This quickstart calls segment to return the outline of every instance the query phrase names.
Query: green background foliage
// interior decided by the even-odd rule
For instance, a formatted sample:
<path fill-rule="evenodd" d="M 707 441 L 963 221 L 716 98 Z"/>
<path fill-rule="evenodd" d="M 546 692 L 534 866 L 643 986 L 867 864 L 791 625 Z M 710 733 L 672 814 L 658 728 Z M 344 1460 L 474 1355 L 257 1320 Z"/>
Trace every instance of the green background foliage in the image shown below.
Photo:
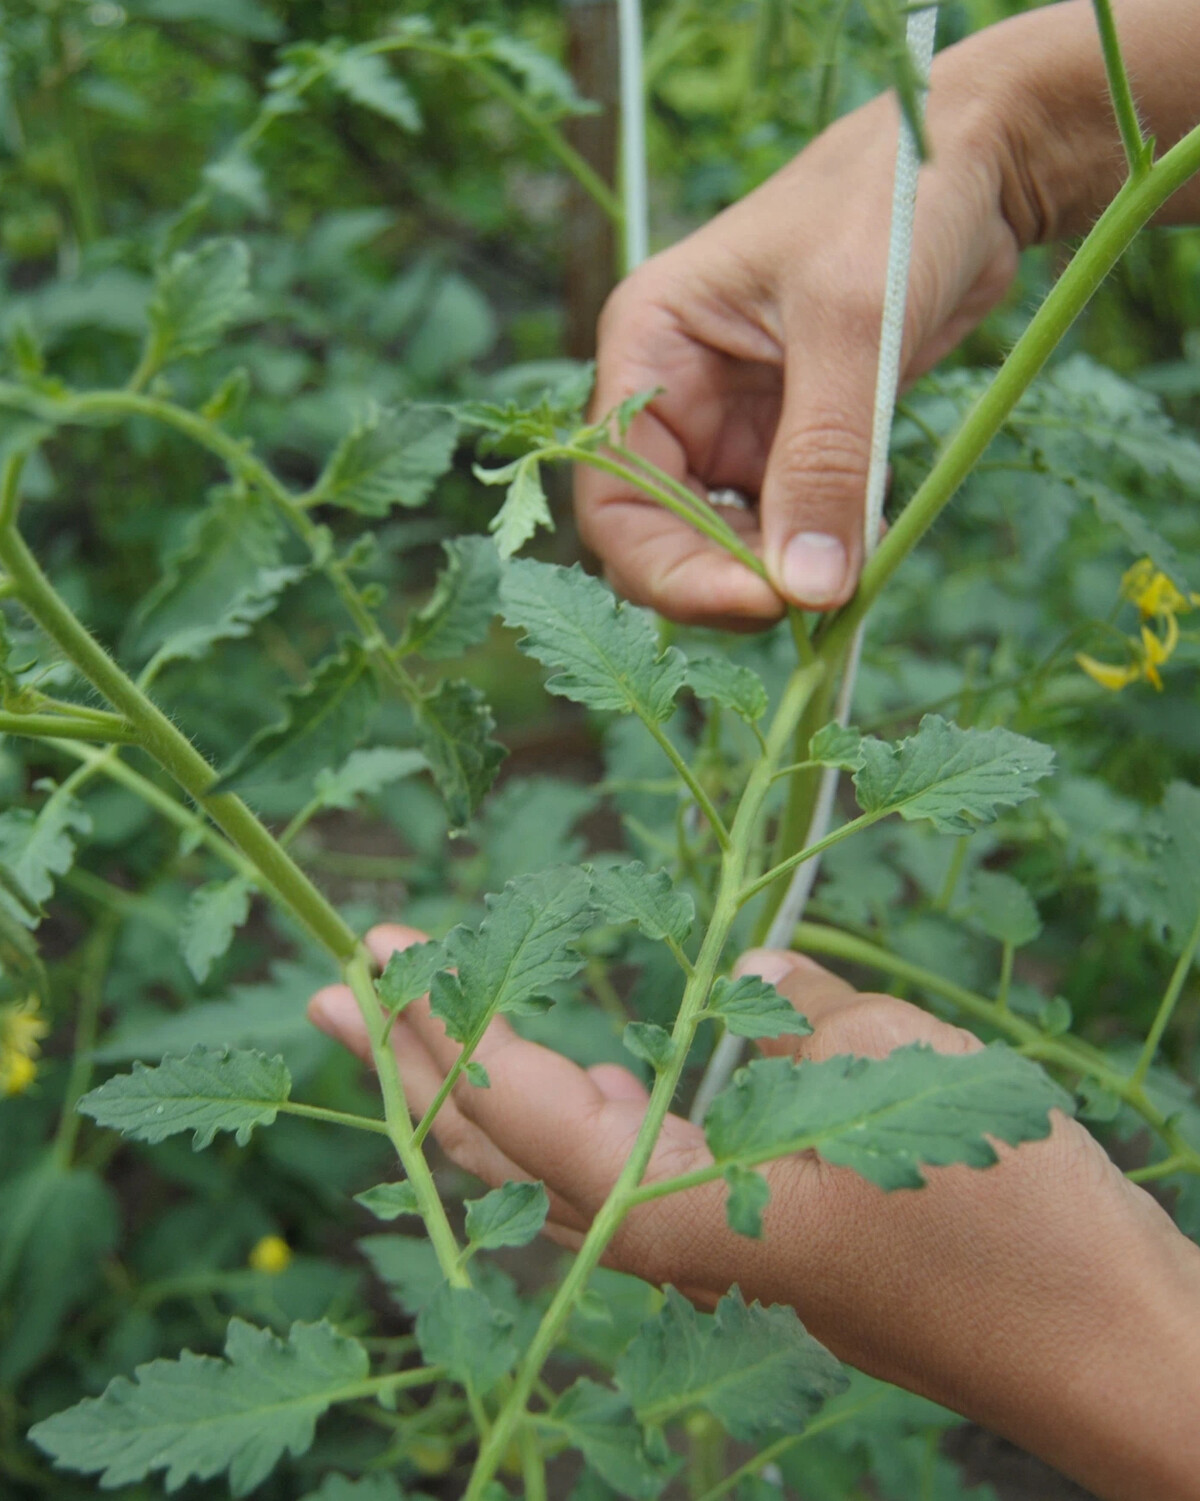
<path fill-rule="evenodd" d="M 537 438 L 560 429 L 584 387 L 563 358 L 563 168 L 536 121 L 556 126 L 580 107 L 562 74 L 563 14 L 553 3 L 340 4 L 338 0 L 8 0 L 0 49 L 0 330 L 7 348 L 0 460 L 29 447 L 24 533 L 65 600 L 279 833 L 357 931 L 397 916 L 439 941 L 384 976 L 383 1001 L 398 1009 L 428 988 L 454 1035 L 470 1041 L 495 1011 L 584 1064 L 617 1060 L 653 1077 L 684 983 L 670 952 L 711 919 L 717 850 L 688 820 L 671 755 L 717 800 L 744 778 L 767 697 L 777 700 L 790 660 L 787 632 L 734 642 L 620 611 L 583 575 L 501 565 L 483 535 L 498 506 L 446 406 L 493 439 L 485 467 L 520 457 L 508 403 Z M 383 1133 L 336 1132 L 320 1114 L 376 1114 L 358 1064 L 309 1028 L 303 1005 L 336 971 L 309 934 L 270 903 L 261 871 L 229 868 L 192 820 L 163 813 L 166 781 L 138 751 L 0 738 L 0 1004 L 38 993 L 52 1027 L 33 1089 L 0 1103 L 0 1492 L 19 1501 L 96 1495 L 24 1438 L 31 1423 L 68 1460 L 77 1447 L 131 1501 L 162 1493 L 142 1472 L 176 1463 L 188 1497 L 250 1487 L 271 1501 L 393 1501 L 411 1491 L 461 1495 L 471 1456 L 471 1413 L 451 1379 L 415 1395 L 402 1378 L 413 1357 L 488 1388 L 506 1379 L 562 1271 L 557 1251 L 524 1250 L 545 1211 L 535 1194 L 491 1193 L 438 1158 L 439 1184 L 473 1243 L 474 1290 L 444 1286 L 429 1242 L 378 1224 L 410 1213 Z M 1200 589 L 1200 234 L 1152 232 L 1135 245 L 938 526 L 876 607 L 856 708 L 867 750 L 842 747 L 866 812 L 894 807 L 921 774 L 921 716 L 940 714 L 1010 752 L 1017 734 L 1054 746 L 1055 775 L 1008 763 L 1008 783 L 930 799 L 829 849 L 811 909 L 813 943 L 948 1017 L 1003 985 L 1013 1014 L 1043 1044 L 1073 1027 L 1116 1071 L 1131 1068 L 1197 910 L 1200 636 L 1187 620 L 1161 694 L 1143 682 L 1114 697 L 1077 670 L 1077 648 L 1112 658 L 1134 622 L 1119 580 L 1142 555 Z M 687 1461 L 795 1432 L 818 1407 L 827 1428 L 777 1456 L 783 1483 L 815 1501 L 852 1496 L 868 1474 L 881 1497 L 980 1496 L 942 1447 L 951 1415 L 853 1374 L 769 1312 L 730 1295 L 713 1315 L 601 1270 L 571 1313 L 543 1426 L 553 1459 L 553 1494 L 654 1496 Z M 827 121 L 895 78 L 892 9 L 801 0 L 674 0 L 648 7 L 655 230 L 665 241 L 762 181 Z M 1051 250 L 1028 254 L 1006 305 L 902 405 L 893 454 L 898 507 L 1060 266 Z M 990 1048 L 965 1087 L 978 1116 L 921 1117 L 883 1171 L 903 1183 L 946 1154 L 985 1160 L 1025 1065 Z M 254 479 L 151 414 L 71 408 L 73 390 L 121 388 L 137 368 L 148 397 L 199 412 L 312 507 L 307 535 L 288 531 Z M 1198 994 L 1190 977 L 1146 1093 L 1197 1151 Z M 97 697 L 16 609 L 6 612 L 5 707 L 39 692 L 94 711 Z M 754 1234 L 764 1203 L 752 1167 L 781 1138 L 754 1132 L 731 1094 L 709 1131 L 725 1132 L 731 1222 Z M 1125 1167 L 1162 1164 L 1171 1153 L 1097 1076 L 1082 1080 L 1080 1109 Z M 331 557 L 381 621 L 421 689 L 380 688 L 325 564 Z M 523 465 L 501 537 L 523 540 L 565 498 L 558 473 Z M 716 991 L 691 1062 L 702 1065 L 722 1006 L 749 1035 L 778 1035 L 778 997 Z M 915 1088 L 920 1052 L 828 1086 L 841 1102 Z M 209 1450 L 164 1447 L 160 1424 L 210 1399 L 226 1417 Z M 1042 1075 L 1011 1112 L 1012 1140 L 1038 1135 L 1059 1092 Z M 1023 6 L 975 0 L 943 8 L 943 42 Z M 1185 1232 L 1200 1237 L 1198 1180 L 1168 1173 L 1158 1185 Z M 254 1405 L 273 1382 L 290 1394 L 288 1422 L 264 1437 Z M 253 1246 L 279 1234 L 295 1254 L 275 1275 L 247 1264 Z M 387 33 L 414 40 L 394 64 L 355 48 Z M 164 1112 L 123 1139 L 113 1128 L 150 1098 Z M 714 1396 L 705 1378 L 737 1349 L 738 1380 Z M 758 1110 L 791 1065 L 759 1063 Z M 573 561 L 567 522 L 538 556 Z M 778 1486 L 746 1474 L 735 1494 L 759 1501 Z M 332 1386 L 352 1391 L 311 1438 Z M 731 937 L 748 943 L 759 910 L 749 905 Z M 113 1396 L 142 1449 L 99 1406 Z M 628 714 L 641 706 L 659 745 Z"/>

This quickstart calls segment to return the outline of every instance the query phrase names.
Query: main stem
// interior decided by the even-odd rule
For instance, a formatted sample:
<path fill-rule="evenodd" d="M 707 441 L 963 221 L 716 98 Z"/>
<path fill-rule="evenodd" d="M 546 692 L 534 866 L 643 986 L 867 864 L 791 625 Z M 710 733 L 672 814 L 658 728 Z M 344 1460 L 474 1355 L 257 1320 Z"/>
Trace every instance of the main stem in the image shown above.
<path fill-rule="evenodd" d="M 754 768 L 739 804 L 724 857 L 713 913 L 673 1027 L 671 1059 L 656 1079 L 647 1110 L 629 1158 L 550 1305 L 513 1379 L 513 1386 L 481 1450 L 463 1501 L 481 1501 L 487 1486 L 508 1449 L 540 1372 L 575 1301 L 629 1209 L 644 1175 L 679 1083 L 687 1056 L 739 908 L 739 899 L 763 804 L 770 789 L 774 771 L 787 750 L 804 706 L 824 675 L 823 665 L 816 663 L 794 672 L 768 735 L 766 751 Z"/>

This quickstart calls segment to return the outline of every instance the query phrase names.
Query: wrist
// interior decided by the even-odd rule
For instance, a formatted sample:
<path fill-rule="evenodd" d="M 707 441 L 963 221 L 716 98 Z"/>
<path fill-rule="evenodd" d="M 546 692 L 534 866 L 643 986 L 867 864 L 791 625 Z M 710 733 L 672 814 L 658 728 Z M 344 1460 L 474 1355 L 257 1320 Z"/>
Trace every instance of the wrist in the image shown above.
<path fill-rule="evenodd" d="M 1015 1358 L 981 1421 L 1035 1453 L 1107 1501 L 1196 1501 L 1200 1494 L 1200 1252 L 1140 1190 L 1129 1190 L 1130 1212 L 1116 1234 L 1105 1233 L 1077 1263 L 1052 1269 L 1029 1266 L 1030 1282 L 1043 1281 L 1053 1296 L 1010 1311 L 1015 1325 L 1029 1320 L 1028 1330 L 1010 1329 L 1007 1340 Z"/>

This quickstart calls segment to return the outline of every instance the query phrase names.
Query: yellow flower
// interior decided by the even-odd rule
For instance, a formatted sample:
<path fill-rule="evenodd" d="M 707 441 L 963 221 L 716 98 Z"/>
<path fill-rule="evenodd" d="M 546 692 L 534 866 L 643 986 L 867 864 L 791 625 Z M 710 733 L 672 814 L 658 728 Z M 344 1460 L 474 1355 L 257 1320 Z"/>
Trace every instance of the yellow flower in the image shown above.
<path fill-rule="evenodd" d="M 269 1275 L 278 1275 L 285 1271 L 291 1263 L 293 1254 L 285 1239 L 276 1235 L 268 1235 L 259 1240 L 249 1253 L 248 1264 L 255 1271 Z"/>
<path fill-rule="evenodd" d="M 41 1040 L 48 1034 L 49 1026 L 39 1011 L 39 1003 L 36 997 L 0 1007 L 0 1096 L 14 1096 L 25 1092 L 35 1080 Z"/>
<path fill-rule="evenodd" d="M 1163 684 L 1160 668 L 1169 660 L 1178 645 L 1180 632 L 1177 616 L 1200 604 L 1200 595 L 1184 595 L 1164 572 L 1157 570 L 1149 558 L 1143 558 L 1124 574 L 1120 591 L 1138 610 L 1141 617 L 1140 634 L 1128 641 L 1134 661 L 1123 666 L 1101 662 L 1087 654 L 1077 653 L 1075 659 L 1080 668 L 1100 686 L 1114 693 L 1143 678 L 1161 692 Z"/>

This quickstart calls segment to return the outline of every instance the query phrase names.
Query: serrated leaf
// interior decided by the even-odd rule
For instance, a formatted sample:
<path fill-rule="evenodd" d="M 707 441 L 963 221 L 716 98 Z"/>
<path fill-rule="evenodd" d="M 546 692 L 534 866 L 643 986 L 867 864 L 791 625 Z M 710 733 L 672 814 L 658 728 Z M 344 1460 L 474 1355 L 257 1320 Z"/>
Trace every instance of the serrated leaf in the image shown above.
<path fill-rule="evenodd" d="M 543 107 L 552 106 L 565 113 L 589 113 L 593 107 L 578 94 L 571 76 L 560 64 L 540 49 L 509 33 L 489 35 L 486 50 L 495 59 L 501 62 L 517 75 L 529 97 Z"/>
<path fill-rule="evenodd" d="M 427 1238 L 389 1233 L 362 1238 L 356 1243 L 400 1307 L 412 1317 L 429 1303 L 444 1281 L 435 1248 Z"/>
<path fill-rule="evenodd" d="M 729 1227 L 737 1233 L 751 1239 L 761 1239 L 763 1234 L 762 1216 L 770 1200 L 770 1188 L 765 1178 L 758 1171 L 731 1164 L 723 1174 L 727 1187 L 726 1216 Z"/>
<path fill-rule="evenodd" d="M 864 765 L 863 738 L 857 729 L 834 722 L 823 727 L 814 734 L 810 742 L 809 756 L 813 761 L 847 771 L 856 772 Z"/>
<path fill-rule="evenodd" d="M 412 615 L 406 625 L 402 644 L 431 661 L 455 657 L 485 640 L 499 607 L 500 561 L 495 547 L 486 537 L 466 536 L 443 544 L 447 557 L 447 563 L 438 576 L 434 591 L 428 603 Z"/>
<path fill-rule="evenodd" d="M 637 1501 L 653 1501 L 665 1484 L 670 1472 L 653 1463 L 646 1451 L 644 1436 L 625 1397 L 583 1376 L 564 1392 L 546 1415 L 544 1421 L 564 1435 L 572 1447 L 579 1449 L 589 1466 L 621 1495 Z"/>
<path fill-rule="evenodd" d="M 443 680 L 433 692 L 422 699 L 418 710 L 418 731 L 436 783 L 446 804 L 450 825 L 463 829 L 491 786 L 499 767 L 507 754 L 506 748 L 490 738 L 496 724 L 484 696 L 474 685 L 458 680 Z"/>
<path fill-rule="evenodd" d="M 584 962 L 574 945 L 593 922 L 590 884 L 582 869 L 563 867 L 520 877 L 508 883 L 500 894 L 486 897 L 487 915 L 478 929 L 455 928 L 444 945 L 458 972 L 439 972 L 433 980 L 431 1010 L 445 1022 L 449 1036 L 464 1043 L 478 1035 L 493 1015 L 518 1012 L 579 971 Z"/>
<path fill-rule="evenodd" d="M 489 531 L 494 535 L 497 552 L 502 559 L 509 559 L 541 528 L 554 531 L 554 522 L 541 478 L 540 466 L 535 456 L 529 456 L 517 462 L 502 506 L 489 523 Z M 499 473 L 508 474 L 507 468 Z"/>
<path fill-rule="evenodd" d="M 38 811 L 13 807 L 0 814 L 0 862 L 15 885 L 15 893 L 0 885 L 0 902 L 19 925 L 27 927 L 37 926 L 37 910 L 52 896 L 56 877 L 67 873 L 75 861 L 76 837 L 91 833 L 91 817 L 79 802 L 69 795 L 54 791 Z"/>
<path fill-rule="evenodd" d="M 907 820 L 927 818 L 943 833 L 970 833 L 978 824 L 993 822 L 1000 806 L 1013 806 L 1035 795 L 1036 783 L 1051 773 L 1055 756 L 1050 748 L 1006 729 L 965 730 L 935 715 L 926 715 L 914 735 L 893 745 L 870 737 L 861 740 L 862 764 L 853 778 L 863 812 L 880 815 L 894 811 Z"/>
<path fill-rule="evenodd" d="M 354 751 L 338 769 L 321 769 L 315 780 L 315 793 L 324 807 L 352 811 L 359 798 L 377 795 L 393 783 L 428 769 L 428 762 L 422 752 L 409 748 L 376 747 Z"/>
<path fill-rule="evenodd" d="M 255 1127 L 273 1124 L 280 1106 L 290 1100 L 291 1076 L 282 1059 L 253 1051 L 197 1047 L 183 1057 L 167 1057 L 155 1068 L 136 1062 L 131 1073 L 113 1077 L 81 1098 L 78 1109 L 101 1125 L 138 1140 L 156 1143 L 181 1132 L 192 1131 L 194 1151 L 209 1146 L 219 1130 L 233 1133 L 239 1145 L 246 1145 Z"/>
<path fill-rule="evenodd" d="M 437 941 L 426 941 L 392 952 L 377 985 L 380 999 L 390 1012 L 398 1012 L 428 992 L 438 971 L 453 963 L 444 944 Z"/>
<path fill-rule="evenodd" d="M 316 1421 L 336 1402 L 358 1394 L 369 1367 L 363 1346 L 326 1323 L 293 1324 L 286 1340 L 234 1318 L 229 1326 L 223 1360 L 185 1351 L 177 1361 L 157 1360 L 137 1368 L 132 1379 L 117 1377 L 99 1398 L 90 1398 L 34 1426 L 29 1437 L 62 1468 L 101 1475 L 102 1488 L 133 1484 L 162 1469 L 167 1490 L 174 1491 L 190 1479 L 206 1480 L 227 1471 L 233 1496 L 246 1496 L 267 1477 L 286 1452 L 298 1457 L 312 1445 Z"/>
<path fill-rule="evenodd" d="M 470 1383 L 478 1393 L 486 1393 L 511 1369 L 517 1354 L 511 1315 L 497 1308 L 479 1290 L 453 1287 L 443 1281 L 417 1315 L 416 1334 L 423 1356 L 428 1363 L 445 1367 L 462 1384 Z"/>
<path fill-rule="evenodd" d="M 807 1021 L 774 986 L 753 975 L 745 975 L 735 979 L 720 977 L 714 982 L 707 1006 L 707 1013 L 723 1021 L 728 1030 L 738 1036 L 753 1038 L 770 1038 L 785 1035 L 808 1036 L 813 1030 Z"/>
<path fill-rule="evenodd" d="M 443 407 L 412 405 L 401 408 L 372 408 L 336 450 L 314 490 L 320 500 L 370 516 L 385 517 L 395 505 L 411 508 L 424 504 L 437 480 L 449 470 L 458 440 L 458 420 L 452 412 Z"/>
<path fill-rule="evenodd" d="M 494 1249 L 507 1246 L 522 1246 L 534 1240 L 544 1225 L 549 1209 L 548 1197 L 543 1183 L 509 1181 L 478 1199 L 465 1201 L 466 1214 L 465 1227 L 469 1242 L 479 1249 Z"/>
<path fill-rule="evenodd" d="M 490 1076 L 483 1065 L 472 1059 L 463 1066 L 463 1074 L 471 1085 L 476 1088 L 486 1089 L 491 1087 Z"/>
<path fill-rule="evenodd" d="M 207 164 L 202 173 L 205 182 L 217 191 L 229 195 L 256 217 L 265 218 L 269 214 L 271 206 L 264 173 L 256 161 L 244 152 L 233 151 Z"/>
<path fill-rule="evenodd" d="M 773 1433 L 800 1433 L 823 1402 L 847 1385 L 840 1363 L 807 1333 L 792 1307 L 746 1304 L 736 1286 L 720 1301 L 713 1315 L 699 1313 L 679 1292 L 668 1286 L 661 1314 L 642 1328 L 617 1364 L 616 1383 L 629 1397 L 640 1422 L 660 1425 L 691 1407 L 703 1406 L 737 1439 L 751 1443 Z"/>
<path fill-rule="evenodd" d="M 1162 896 L 1161 906 L 1173 945 L 1178 951 L 1187 942 L 1200 910 L 1200 789 L 1177 780 L 1168 786 L 1161 809 L 1162 827 L 1166 837 L 1158 862 Z"/>
<path fill-rule="evenodd" d="M 555 672 L 546 682 L 547 690 L 594 708 L 635 714 L 652 724 L 662 723 L 673 713 L 676 695 L 683 683 L 686 661 L 676 648 L 660 649 L 653 618 L 618 601 L 605 585 L 583 573 L 577 564 L 569 570 L 524 559 L 508 563 L 500 586 L 505 622 L 525 632 L 519 649 Z"/>
<path fill-rule="evenodd" d="M 672 1055 L 672 1036 L 667 1029 L 655 1023 L 635 1020 L 627 1023 L 622 1033 L 622 1045 L 634 1056 L 647 1063 L 657 1072 L 666 1067 Z"/>
<path fill-rule="evenodd" d="M 419 1215 L 420 1211 L 415 1190 L 410 1182 L 404 1181 L 381 1184 L 354 1195 L 355 1201 L 367 1209 L 379 1220 L 390 1222 L 404 1215 Z"/>
<path fill-rule="evenodd" d="M 207 977 L 214 962 L 226 952 L 237 929 L 245 923 L 250 911 L 251 887 L 241 876 L 228 880 L 209 883 L 194 891 L 185 910 L 180 932 L 180 940 L 184 959 L 195 979 L 202 984 Z"/>
<path fill-rule="evenodd" d="M 686 671 L 686 684 L 698 698 L 715 702 L 737 714 L 749 723 L 755 723 L 765 714 L 769 702 L 766 688 L 760 677 L 753 670 L 722 657 L 711 656 L 689 660 Z"/>
<path fill-rule="evenodd" d="M 410 132 L 420 131 L 422 123 L 419 109 L 410 91 L 388 66 L 383 56 L 360 48 L 352 48 L 338 56 L 328 76 L 332 85 L 354 101 Z"/>
<path fill-rule="evenodd" d="M 348 641 L 337 654 L 325 657 L 308 683 L 287 693 L 285 719 L 258 733 L 240 753 L 213 791 L 242 791 L 256 786 L 312 780 L 322 769 L 343 762 L 366 731 L 378 701 L 378 690 L 362 646 L 356 641 Z"/>
<path fill-rule="evenodd" d="M 283 564 L 281 523 L 265 499 L 230 487 L 221 487 L 208 507 L 190 522 L 182 544 L 167 558 L 162 578 L 135 613 L 125 650 L 141 659 L 156 653 L 162 662 L 200 657 L 218 640 L 246 637 L 255 623 L 272 611 L 284 589 L 303 576 L 304 569 Z"/>
<path fill-rule="evenodd" d="M 884 1189 L 916 1188 L 925 1182 L 920 1167 L 962 1163 L 982 1169 L 997 1161 L 989 1136 L 1013 1145 L 1049 1135 L 1051 1109 L 1071 1111 L 1070 1099 L 1037 1065 L 999 1043 L 965 1055 L 942 1055 L 923 1045 L 903 1048 L 882 1059 L 837 1057 L 818 1063 L 797 1063 L 782 1057 L 751 1062 L 714 1101 L 704 1122 L 708 1144 L 718 1162 L 741 1160 L 745 1165 L 812 1148 L 831 1164 L 851 1168 Z"/>
<path fill-rule="evenodd" d="M 159 273 L 147 311 L 160 362 L 164 363 L 179 357 L 203 353 L 219 342 L 226 328 L 240 316 L 246 307 L 249 284 L 250 256 L 245 243 L 227 237 L 206 241 L 193 251 L 179 251 Z"/>
<path fill-rule="evenodd" d="M 633 924 L 649 939 L 659 942 L 669 938 L 680 944 L 687 938 L 694 921 L 694 904 L 690 896 L 675 889 L 670 877 L 665 871 L 649 872 L 641 862 L 634 861 L 622 865 L 585 868 L 590 878 L 593 900 L 601 915 L 613 924 Z"/>
<path fill-rule="evenodd" d="M 999 942 L 1019 947 L 1035 941 L 1042 929 L 1042 923 L 1035 903 L 1027 890 L 1017 879 L 1002 872 L 980 870 L 972 876 L 965 915 L 973 927 Z"/>

